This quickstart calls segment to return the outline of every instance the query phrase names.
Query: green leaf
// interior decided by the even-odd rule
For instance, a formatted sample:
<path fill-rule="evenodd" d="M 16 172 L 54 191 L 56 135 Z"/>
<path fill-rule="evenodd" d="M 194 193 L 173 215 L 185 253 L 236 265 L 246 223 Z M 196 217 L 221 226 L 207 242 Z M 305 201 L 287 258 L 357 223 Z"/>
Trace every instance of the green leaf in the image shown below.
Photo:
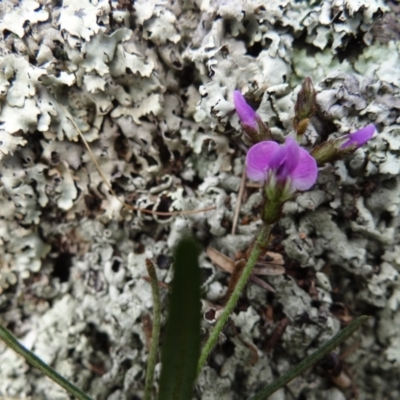
<path fill-rule="evenodd" d="M 200 272 L 198 261 L 199 249 L 193 240 L 186 238 L 179 243 L 175 252 L 174 271 L 174 276 L 172 284 L 172 292 L 170 296 L 169 311 L 166 329 L 166 334 L 162 348 L 162 368 L 160 381 L 159 400 L 187 400 L 192 398 L 194 381 L 196 377 L 196 368 L 200 353 L 200 312 L 201 308 L 200 299 Z"/>
<path fill-rule="evenodd" d="M 0 338 L 4 343 L 18 354 L 22 356 L 25 360 L 38 369 L 43 373 L 68 392 L 73 395 L 79 400 L 91 400 L 91 398 L 84 393 L 78 388 L 58 373 L 45 363 L 38 357 L 32 352 L 19 343 L 17 339 L 4 327 L 0 324 Z"/>
<path fill-rule="evenodd" d="M 267 398 L 279 389 L 287 384 L 292 380 L 303 373 L 312 366 L 331 352 L 338 346 L 350 337 L 363 323 L 369 319 L 369 317 L 364 315 L 356 319 L 327 342 L 316 351 L 301 362 L 295 367 L 283 376 L 264 388 L 248 400 L 263 400 Z"/>

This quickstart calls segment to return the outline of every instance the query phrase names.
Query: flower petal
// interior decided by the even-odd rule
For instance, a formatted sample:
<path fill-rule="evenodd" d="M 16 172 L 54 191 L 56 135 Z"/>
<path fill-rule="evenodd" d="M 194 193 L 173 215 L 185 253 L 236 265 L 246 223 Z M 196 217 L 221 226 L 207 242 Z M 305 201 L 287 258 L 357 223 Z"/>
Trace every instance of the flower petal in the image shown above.
<path fill-rule="evenodd" d="M 279 146 L 279 148 L 272 154 L 268 164 L 271 169 L 275 170 L 279 170 L 283 165 L 286 161 L 286 150 L 284 146 Z"/>
<path fill-rule="evenodd" d="M 347 139 L 349 139 L 344 143 L 342 144 L 340 148 L 343 149 L 348 147 L 352 145 L 356 145 L 357 148 L 363 146 L 366 142 L 372 138 L 376 130 L 376 127 L 372 124 L 371 124 L 351 134 L 347 135 Z"/>
<path fill-rule="evenodd" d="M 318 167 L 315 159 L 304 149 L 300 148 L 300 154 L 297 166 L 296 167 L 291 174 L 292 184 L 295 189 L 302 191 L 307 190 L 312 187 L 315 183 L 317 179 L 318 173 Z"/>
<path fill-rule="evenodd" d="M 276 170 L 277 179 L 281 182 L 285 182 L 290 176 L 292 172 L 296 167 L 299 161 L 300 152 L 299 154 L 300 147 L 292 137 L 287 137 L 285 143 L 273 156 L 269 164 L 270 168 Z"/>
<path fill-rule="evenodd" d="M 263 141 L 256 144 L 249 149 L 247 153 L 246 160 L 246 170 L 248 178 L 252 180 L 261 182 L 265 180 L 267 170 L 269 169 L 269 162 L 274 154 L 279 151 L 280 147 L 276 142 L 272 141 Z"/>
<path fill-rule="evenodd" d="M 236 111 L 242 124 L 249 126 L 257 131 L 258 127 L 256 120 L 257 116 L 255 111 L 248 105 L 244 97 L 239 90 L 235 90 L 233 95 L 234 99 L 234 103 Z"/>
<path fill-rule="evenodd" d="M 286 153 L 286 162 L 285 162 L 287 173 L 290 174 L 294 171 L 298 164 L 300 160 L 300 154 L 301 148 L 297 142 L 291 137 L 287 137 L 285 141 L 285 145 L 284 146 Z"/>

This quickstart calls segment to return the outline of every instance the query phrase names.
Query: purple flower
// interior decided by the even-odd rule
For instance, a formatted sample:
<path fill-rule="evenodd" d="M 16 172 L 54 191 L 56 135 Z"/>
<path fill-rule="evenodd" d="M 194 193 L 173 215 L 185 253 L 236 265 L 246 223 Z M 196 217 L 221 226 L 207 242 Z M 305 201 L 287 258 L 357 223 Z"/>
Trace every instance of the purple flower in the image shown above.
<path fill-rule="evenodd" d="M 345 135 L 341 137 L 324 142 L 317 145 L 312 149 L 311 154 L 315 159 L 320 167 L 321 166 L 327 163 L 342 159 L 349 155 L 362 146 L 373 137 L 377 127 L 371 124 L 351 134 Z"/>
<path fill-rule="evenodd" d="M 372 138 L 376 130 L 375 125 L 371 124 L 351 134 L 347 135 L 344 138 L 348 140 L 340 146 L 341 150 L 349 147 L 353 145 L 357 148 L 363 146 L 366 142 Z"/>
<path fill-rule="evenodd" d="M 234 103 L 236 111 L 240 120 L 243 125 L 248 126 L 255 130 L 259 129 L 258 128 L 257 120 L 259 118 L 255 111 L 248 105 L 244 97 L 239 90 L 235 90 L 233 95 L 234 99 Z"/>
<path fill-rule="evenodd" d="M 252 180 L 260 182 L 268 181 L 271 185 L 278 184 L 287 189 L 290 194 L 297 190 L 303 191 L 308 189 L 313 186 L 316 181 L 318 173 L 318 169 L 316 161 L 307 151 L 300 147 L 294 139 L 288 137 L 282 146 L 273 141 L 265 141 L 257 143 L 249 149 L 246 160 L 247 170 L 247 176 Z"/>
<path fill-rule="evenodd" d="M 235 108 L 240 120 L 242 128 L 248 139 L 253 143 L 257 143 L 263 141 L 269 140 L 272 138 L 270 128 L 269 130 L 268 124 L 264 123 L 258 115 L 247 103 L 243 95 L 239 91 L 235 90 L 233 95 Z"/>

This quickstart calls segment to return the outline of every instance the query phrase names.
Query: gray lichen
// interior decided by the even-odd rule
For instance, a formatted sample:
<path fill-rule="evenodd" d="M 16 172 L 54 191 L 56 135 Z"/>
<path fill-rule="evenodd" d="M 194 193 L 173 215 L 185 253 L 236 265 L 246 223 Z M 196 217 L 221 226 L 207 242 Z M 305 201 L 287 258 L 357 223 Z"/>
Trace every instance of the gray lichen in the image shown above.
<path fill-rule="evenodd" d="M 360 399 L 399 398 L 400 340 L 397 327 L 400 316 L 400 248 L 398 240 L 400 192 L 399 171 L 400 48 L 394 23 L 385 16 L 377 22 L 380 13 L 399 11 L 381 0 L 304 2 L 289 0 L 221 1 L 137 0 L 134 4 L 116 0 L 0 1 L 0 295 L 1 319 L 29 348 L 97 399 L 124 399 L 133 393 L 142 396 L 147 347 L 142 318 L 151 313 L 150 287 L 144 280 L 146 258 L 157 260 L 159 280 L 170 283 L 171 250 L 184 233 L 193 232 L 199 240 L 233 258 L 243 258 L 261 224 L 257 212 L 262 199 L 257 189 L 245 188 L 236 232 L 231 234 L 247 143 L 242 138 L 231 95 L 236 88 L 243 92 L 270 126 L 274 139 L 281 140 L 291 131 L 297 92 L 304 76 L 314 79 L 319 107 L 306 132 L 304 145 L 339 136 L 373 122 L 378 127 L 379 135 L 349 158 L 321 168 L 317 186 L 285 205 L 284 215 L 274 233 L 273 245 L 286 255 L 286 275 L 266 278 L 276 291 L 273 295 L 250 283 L 247 293 L 248 303 L 239 304 L 224 342 L 215 350 L 212 362 L 200 376 L 196 386 L 197 398 L 245 398 L 304 358 L 338 331 L 351 318 L 365 312 L 373 317 L 358 335 L 359 348 L 344 361 L 354 373 Z M 68 396 L 1 345 L 0 396 L 64 399 Z M 274 395 L 276 400 L 304 394 L 311 399 L 344 399 L 348 396 L 335 387 L 318 367 Z M 81 140 L 72 118 L 88 143 L 103 173 L 120 199 L 131 205 L 156 211 L 193 210 L 216 206 L 215 210 L 192 215 L 154 216 L 127 209 L 112 195 Z M 217 303 L 226 291 L 226 277 L 202 254 L 205 298 Z M 288 327 L 271 350 L 266 350 L 284 318 L 288 318 Z"/>

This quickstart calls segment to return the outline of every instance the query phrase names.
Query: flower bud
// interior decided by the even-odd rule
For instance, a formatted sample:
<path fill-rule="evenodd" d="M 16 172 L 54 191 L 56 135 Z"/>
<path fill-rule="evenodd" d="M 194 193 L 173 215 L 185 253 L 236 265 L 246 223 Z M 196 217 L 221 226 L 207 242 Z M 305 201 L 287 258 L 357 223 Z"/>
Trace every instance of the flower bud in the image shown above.
<path fill-rule="evenodd" d="M 370 140 L 374 135 L 376 128 L 373 124 L 371 124 L 351 134 L 346 135 L 340 138 L 327 141 L 318 145 L 311 151 L 311 155 L 315 158 L 319 166 L 320 166 L 328 162 L 332 162 L 343 158 L 352 153 Z"/>
<path fill-rule="evenodd" d="M 304 134 L 308 125 L 309 120 L 313 115 L 315 111 L 316 107 L 315 96 L 316 98 L 316 93 L 313 86 L 311 78 L 306 78 L 303 83 L 302 87 L 299 92 L 297 98 L 295 105 L 295 116 L 293 121 L 294 127 L 296 131 L 298 136 L 300 136 Z"/>
<path fill-rule="evenodd" d="M 271 139 L 271 133 L 269 127 L 261 119 L 258 115 L 246 101 L 243 95 L 239 91 L 235 90 L 234 93 L 234 100 L 235 108 L 241 123 L 242 128 L 248 137 L 253 143 L 257 143 L 262 141 Z"/>

